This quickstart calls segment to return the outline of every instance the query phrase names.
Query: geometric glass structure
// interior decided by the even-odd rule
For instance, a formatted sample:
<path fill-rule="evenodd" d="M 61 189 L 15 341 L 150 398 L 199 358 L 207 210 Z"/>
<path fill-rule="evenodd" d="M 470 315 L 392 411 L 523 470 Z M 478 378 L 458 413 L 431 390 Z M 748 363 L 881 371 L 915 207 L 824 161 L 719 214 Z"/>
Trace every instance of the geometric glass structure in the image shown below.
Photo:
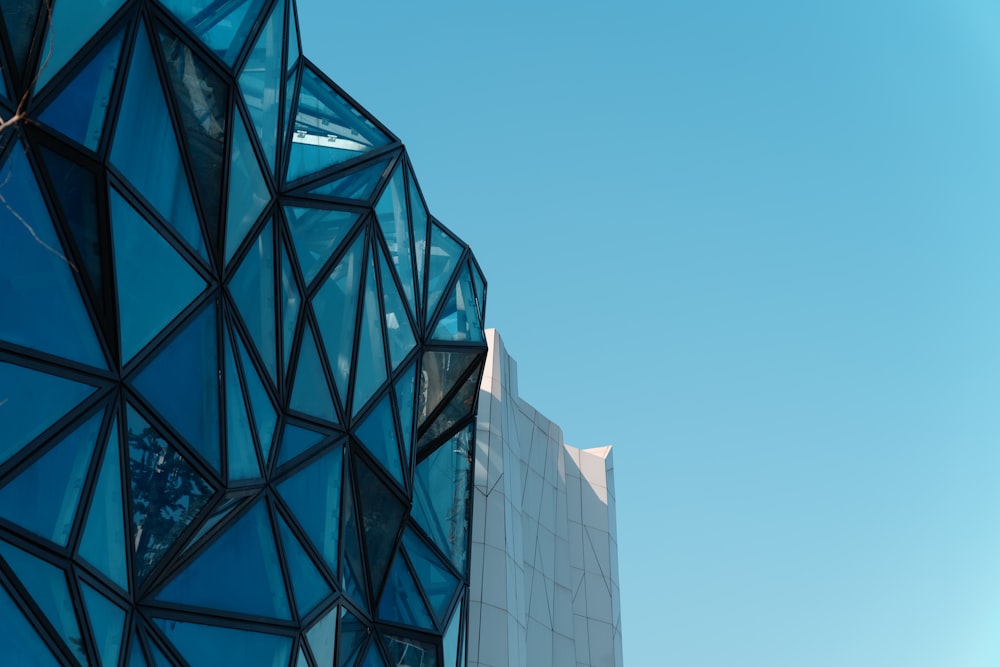
<path fill-rule="evenodd" d="M 5 662 L 46 665 L 341 667 L 395 665 L 456 666 L 466 628 L 474 414 L 487 349 L 483 333 L 486 283 L 469 248 L 430 214 L 401 142 L 301 54 L 292 0 L 55 0 L 0 3 L 0 119 L 16 118 L 0 132 L 0 630 Z"/>

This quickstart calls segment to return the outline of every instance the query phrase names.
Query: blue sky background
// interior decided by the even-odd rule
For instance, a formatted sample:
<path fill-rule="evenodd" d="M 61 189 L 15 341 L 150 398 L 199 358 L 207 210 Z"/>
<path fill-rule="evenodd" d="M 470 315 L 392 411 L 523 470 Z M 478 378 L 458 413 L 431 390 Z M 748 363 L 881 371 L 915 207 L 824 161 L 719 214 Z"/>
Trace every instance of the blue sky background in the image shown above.
<path fill-rule="evenodd" d="M 568 443 L 581 447 L 615 444 L 625 661 L 631 667 L 996 667 L 1000 662 L 1000 111 L 1000 3 L 996 0 L 755 0 L 677 0 L 605 2 L 299 2 L 305 53 L 406 142 L 431 211 L 473 246 L 489 281 L 488 318 L 519 362 L 521 394 L 563 427 Z"/>

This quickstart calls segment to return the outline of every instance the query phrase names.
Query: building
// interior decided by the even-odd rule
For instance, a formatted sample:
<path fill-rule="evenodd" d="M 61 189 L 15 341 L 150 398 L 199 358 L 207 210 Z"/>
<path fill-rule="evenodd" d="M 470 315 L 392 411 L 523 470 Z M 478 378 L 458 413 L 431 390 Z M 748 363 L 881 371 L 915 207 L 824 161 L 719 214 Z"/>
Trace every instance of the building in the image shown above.
<path fill-rule="evenodd" d="M 622 646 L 613 463 L 610 447 L 582 450 L 564 444 L 561 429 L 518 396 L 517 367 L 495 330 L 486 330 L 489 352 L 480 391 L 475 460 L 468 667 L 622 667 Z"/>
<path fill-rule="evenodd" d="M 486 350 L 482 328 L 486 283 L 468 247 L 429 214 L 401 142 L 300 54 L 295 6 L 291 0 L 55 0 L 51 16 L 41 0 L 5 0 L 0 6 L 0 118 L 7 122 L 0 136 L 0 660 L 11 665 L 346 667 L 458 665 L 465 661 L 471 461 L 476 402 Z"/>

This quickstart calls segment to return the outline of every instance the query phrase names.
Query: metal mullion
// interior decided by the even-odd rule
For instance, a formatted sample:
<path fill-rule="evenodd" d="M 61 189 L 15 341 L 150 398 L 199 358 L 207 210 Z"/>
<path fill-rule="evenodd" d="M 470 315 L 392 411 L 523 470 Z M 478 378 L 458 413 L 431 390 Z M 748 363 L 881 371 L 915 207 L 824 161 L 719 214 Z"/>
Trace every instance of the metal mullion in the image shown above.
<path fill-rule="evenodd" d="M 444 629 L 442 622 L 437 619 L 435 612 L 425 591 L 424 586 L 407 552 L 404 548 L 402 541 L 402 536 L 396 548 L 396 555 L 403 559 L 405 567 L 407 567 L 411 576 L 417 587 L 417 591 L 419 598 L 423 601 L 424 607 L 428 613 L 436 630 L 440 632 L 443 637 Z M 454 601 L 449 600 L 449 609 Z M 404 521 L 404 533 L 407 522 Z"/>
<path fill-rule="evenodd" d="M 46 0 L 36 3 L 39 5 L 25 59 L 23 72 L 17 67 L 16 58 L 10 58 L 8 62 L 12 70 L 17 71 L 17 78 L 14 82 L 14 93 L 18 100 L 27 99 L 30 105 L 31 93 L 35 78 L 30 75 L 38 70 L 43 59 L 45 42 L 52 15 L 52 0 Z M 14 48 L 10 48 L 11 56 Z M 12 38 L 9 31 L 8 39 Z"/>
<path fill-rule="evenodd" d="M 331 398 L 333 402 L 335 415 L 338 419 L 338 425 L 346 431 L 348 427 L 347 397 L 340 396 L 333 370 L 323 337 L 319 329 L 318 321 L 310 302 L 308 306 L 308 311 L 302 325 L 302 334 L 299 341 L 301 346 L 304 341 L 305 327 L 309 326 L 311 335 L 320 358 L 321 371 L 327 383 Z M 291 387 L 289 391 L 289 405 L 295 388 Z M 348 391 L 350 388 L 350 376 L 348 382 Z M 319 418 L 311 416 L 314 421 Z"/>
<path fill-rule="evenodd" d="M 297 627 L 301 626 L 301 618 L 292 581 L 290 566 L 288 562 L 283 541 L 279 533 L 276 515 L 277 511 L 274 501 L 269 490 L 265 490 L 262 496 L 269 525 L 279 561 L 279 568 L 284 586 L 292 622 Z"/>
<path fill-rule="evenodd" d="M 484 366 L 485 354 L 474 358 L 468 367 L 463 370 L 458 381 L 452 386 L 418 427 L 418 435 L 426 432 L 429 427 L 444 410 L 461 390 L 464 385 L 474 373 L 479 375 L 480 385 Z"/>
<path fill-rule="evenodd" d="M 139 10 L 135 9 L 135 14 L 127 21 L 122 21 L 124 33 L 118 63 L 107 106 L 99 144 L 96 150 L 109 166 L 112 138 L 115 134 L 119 117 L 119 112 L 123 103 L 125 89 L 131 70 L 139 27 L 138 15 Z"/>
<path fill-rule="evenodd" d="M 274 510 L 284 521 L 309 558 L 313 561 L 313 565 L 330 587 L 335 597 L 341 591 L 336 571 L 331 576 L 327 576 L 328 572 L 326 560 L 299 522 L 293 511 L 287 505 L 278 492 L 272 496 L 272 503 Z M 320 456 L 310 457 L 307 463 L 296 470 L 298 472 L 335 450 L 331 448 L 323 451 Z M 337 446 L 341 448 L 341 463 L 343 470 L 344 449 L 342 443 Z M 308 616 L 312 615 L 315 610 L 311 610 L 308 614 L 300 614 L 300 621 Z M 338 550 L 342 531 L 338 528 Z M 322 603 L 316 609 L 323 608 Z M 343 517 L 337 517 L 339 521 Z"/>
<path fill-rule="evenodd" d="M 475 423 L 477 414 L 473 413 L 459 420 L 453 425 L 436 437 L 426 445 L 420 448 L 417 454 L 417 464 L 418 466 L 431 455 L 437 451 L 441 446 L 470 425 Z"/>
<path fill-rule="evenodd" d="M 424 308 L 422 282 L 419 278 L 417 253 L 414 232 L 414 226 L 413 203 L 410 199 L 412 167 L 406 154 L 402 160 L 403 186 L 404 191 L 403 196 L 407 206 L 407 227 L 408 241 L 411 252 L 411 270 L 414 289 L 414 295 L 413 314 L 415 319 L 420 319 L 423 315 Z M 412 189 L 416 190 L 416 177 L 412 177 Z M 413 328 L 413 331 L 423 333 L 422 329 Z M 427 243 L 427 239 L 425 234 L 425 250 Z M 425 270 L 426 274 L 426 263 L 423 263 Z M 418 192 L 417 197 L 422 196 Z"/>
<path fill-rule="evenodd" d="M 109 382 L 115 381 L 116 377 L 113 371 L 90 366 L 45 352 L 32 349 L 25 346 L 0 340 L 0 360 L 30 368 L 45 373 L 99 387 L 104 386 Z"/>
<path fill-rule="evenodd" d="M 365 291 L 367 287 L 369 278 L 367 268 L 367 260 L 372 252 L 372 238 L 375 226 L 374 216 L 371 217 L 367 228 L 364 232 L 365 236 L 362 248 L 361 269 L 360 273 L 361 277 L 358 288 L 358 301 L 355 314 L 355 319 L 351 352 L 351 361 L 348 379 L 348 395 L 344 402 L 344 411 L 345 423 L 352 428 L 356 425 L 352 415 L 361 411 L 355 411 L 354 398 L 359 358 L 361 332 L 365 313 Z M 374 271 L 374 257 L 372 257 L 372 267 Z"/>
<path fill-rule="evenodd" d="M 442 291 L 434 310 L 430 313 L 431 317 L 427 318 L 426 323 L 425 337 L 428 341 L 432 340 L 433 333 L 436 325 L 443 314 L 449 300 L 461 278 L 462 270 L 468 271 L 467 260 L 470 253 L 468 246 L 464 246 L 452 274 Z"/>
<path fill-rule="evenodd" d="M 419 525 L 416 520 L 411 517 L 407 523 L 411 530 L 415 530 L 420 540 L 438 559 L 443 567 L 457 579 L 460 583 L 459 590 L 467 587 L 467 579 L 454 565 L 448 555 L 444 553 Z M 475 467 L 471 465 L 470 469 Z"/>
<path fill-rule="evenodd" d="M 232 69 L 237 74 L 242 71 L 250 57 L 254 47 L 277 4 L 285 0 L 267 0 L 259 11 L 246 36 L 243 40 L 243 45 L 234 61 Z M 287 33 L 287 28 L 282 31 Z"/>
<path fill-rule="evenodd" d="M 276 198 L 277 182 L 270 168 L 270 163 L 265 155 L 261 139 L 257 136 L 256 127 L 246 102 L 243 97 L 242 91 L 237 83 L 231 103 L 234 115 L 238 114 L 247 133 L 257 168 L 264 178 L 268 191 L 268 204 L 265 208 Z"/>
<path fill-rule="evenodd" d="M 287 170 L 290 163 L 292 136 L 294 129 L 294 119 L 297 115 L 299 93 L 301 85 L 304 58 L 300 47 L 299 57 L 294 66 L 282 71 L 282 90 L 279 98 L 282 102 L 282 107 L 279 114 L 279 119 L 288 105 L 289 118 L 281 120 L 281 123 L 276 161 L 276 182 L 279 194 L 285 192 L 287 188 Z M 289 105 L 286 101 L 288 96 L 292 97 L 293 104 Z M 287 89 L 289 81 L 293 83 L 291 90 Z M 295 2 L 289 3 L 294 8 Z"/>
<path fill-rule="evenodd" d="M 10 599 L 19 610 L 27 623 L 31 626 L 37 637 L 63 665 L 76 666 L 75 657 L 70 658 L 72 653 L 59 636 L 55 628 L 27 589 L 17 577 L 12 567 L 0 558 L 0 591 L 5 589 Z"/>
<path fill-rule="evenodd" d="M 255 454 L 257 458 L 259 470 L 263 473 L 265 469 L 260 466 L 263 458 L 260 435 L 257 431 L 257 426 L 249 391 L 249 383 L 247 379 L 247 371 L 243 368 L 241 356 L 238 352 L 240 344 L 247 349 L 248 356 L 252 354 L 249 349 L 252 345 L 248 346 L 240 339 L 233 322 L 234 318 L 231 313 L 229 318 L 232 352 L 237 375 L 236 381 L 237 385 L 233 387 L 231 378 L 226 379 L 226 388 L 238 388 L 242 396 L 242 402 L 250 430 Z M 229 480 L 228 471 L 228 455 L 230 440 L 227 432 L 226 445 L 227 475 L 225 479 Z M 252 355 L 249 361 L 254 367 L 250 370 L 260 376 L 256 369 Z M 264 381 L 265 391 L 267 393 L 266 384 Z"/>
<path fill-rule="evenodd" d="M 288 467 L 292 461 L 284 464 L 282 473 L 276 476 L 271 484 L 281 484 L 297 474 L 336 448 L 344 445 L 346 434 L 328 434 L 315 445 L 305 452 L 295 457 L 295 466 Z"/>
<path fill-rule="evenodd" d="M 320 290 L 329 273 L 335 268 L 351 249 L 353 245 L 357 240 L 359 234 L 364 234 L 367 226 L 371 224 L 374 218 L 373 213 L 368 215 L 362 214 L 344 236 L 344 240 L 338 246 L 330 257 L 326 260 L 318 271 L 311 285 L 307 285 L 306 291 L 302 297 L 311 302 L 315 296 Z"/>
<path fill-rule="evenodd" d="M 266 634 L 293 637 L 299 631 L 295 622 L 219 609 L 218 610 L 192 605 L 154 601 L 148 601 L 143 604 L 145 611 L 161 618 L 234 629 Z"/>
<path fill-rule="evenodd" d="M 381 257 L 386 260 L 385 265 L 390 271 L 389 279 L 395 287 L 398 296 L 403 305 L 404 313 L 408 320 L 415 340 L 418 340 L 416 325 L 410 318 L 410 314 L 404 290 L 400 282 L 396 280 L 397 272 L 392 262 L 386 241 L 380 226 L 376 226 L 377 232 L 373 234 L 373 240 L 382 254 Z M 385 277 L 381 275 L 381 270 L 377 270 L 381 279 L 378 281 L 380 309 L 383 323 L 385 322 L 384 285 Z M 388 350 L 388 332 L 383 324 L 383 335 L 385 346 L 388 369 L 388 376 L 391 377 L 393 369 Z M 415 264 L 411 261 L 411 273 L 415 272 Z M 412 241 L 411 227 L 406 232 Z M 419 295 L 415 295 L 415 302 L 419 304 Z M 415 276 L 411 276 L 414 280 L 413 284 L 416 284 Z M 379 265 L 379 261 L 374 261 L 375 265 Z M 404 198 L 406 196 L 404 183 Z M 415 257 L 411 253 L 411 258 Z M 416 348 L 420 344 L 415 344 Z"/>
<path fill-rule="evenodd" d="M 281 401 L 274 401 L 275 396 L 280 398 L 280 388 L 270 376 L 262 356 L 256 348 L 256 344 L 247 324 L 243 320 L 242 314 L 231 293 L 227 288 L 224 292 L 224 300 L 227 306 L 229 315 L 228 321 L 236 338 L 233 343 L 241 343 L 251 361 L 253 368 L 264 387 L 266 393 L 273 406 Z M 233 353 L 239 369 L 245 373 L 237 349 L 234 345 Z M 245 396 L 249 398 L 249 384 L 247 383 Z"/>

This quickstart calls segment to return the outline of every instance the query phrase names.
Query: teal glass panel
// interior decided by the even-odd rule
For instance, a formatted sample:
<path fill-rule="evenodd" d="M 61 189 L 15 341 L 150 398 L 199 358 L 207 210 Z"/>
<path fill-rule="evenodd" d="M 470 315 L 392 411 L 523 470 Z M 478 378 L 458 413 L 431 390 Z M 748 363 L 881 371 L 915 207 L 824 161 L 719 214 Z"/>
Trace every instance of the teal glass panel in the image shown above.
<path fill-rule="evenodd" d="M 125 611 L 84 582 L 81 582 L 80 587 L 96 642 L 98 652 L 102 665 L 117 665 L 122 643 L 126 613 Z"/>
<path fill-rule="evenodd" d="M 476 297 L 473 287 L 471 277 L 467 267 L 463 265 L 458 278 L 442 311 L 432 336 L 433 340 L 444 341 L 462 341 L 483 342 L 483 334 Z"/>
<path fill-rule="evenodd" d="M 295 89 L 298 79 L 298 73 L 300 68 L 297 66 L 293 67 L 290 65 L 285 81 L 284 103 L 283 110 L 284 114 L 282 123 L 283 137 L 280 143 L 282 152 L 289 139 L 294 122 L 292 115 L 292 108 L 295 97 Z M 291 3 L 294 9 L 295 3 Z"/>
<path fill-rule="evenodd" d="M 417 407 L 417 415 L 418 427 L 422 425 L 457 384 L 467 377 L 467 372 L 480 353 L 476 350 L 465 352 L 445 352 L 432 350 L 424 353 L 422 359 L 422 375 Z"/>
<path fill-rule="evenodd" d="M 292 409 L 336 423 L 337 419 L 333 399 L 324 372 L 311 327 L 307 321 L 304 331 L 290 404 Z"/>
<path fill-rule="evenodd" d="M 446 567 L 428 545 L 411 529 L 407 529 L 403 536 L 403 543 L 416 576 L 435 616 L 440 622 L 444 622 L 446 613 L 460 582 Z"/>
<path fill-rule="evenodd" d="M 128 667 L 149 667 L 143 655 L 138 636 L 137 634 L 133 634 L 129 656 Z"/>
<path fill-rule="evenodd" d="M 234 64 L 266 0 L 237 0 L 230 2 L 219 2 L 215 0 L 160 0 L 163 4 L 183 22 L 213 51 L 230 66 Z"/>
<path fill-rule="evenodd" d="M 478 377 L 477 369 L 473 368 L 458 391 L 436 417 L 420 438 L 417 449 L 422 449 L 433 442 L 437 438 L 452 428 L 463 419 L 473 414 L 478 387 Z"/>
<path fill-rule="evenodd" d="M 0 541 L 0 553 L 63 640 L 74 653 L 82 664 L 88 664 L 81 635 L 74 610 L 65 572 L 61 569 L 8 543 Z"/>
<path fill-rule="evenodd" d="M 434 624 L 422 599 L 416 583 L 401 554 L 397 553 L 387 579 L 384 591 L 379 604 L 378 614 L 381 619 L 400 624 L 415 626 L 431 631 L 435 629 Z"/>
<path fill-rule="evenodd" d="M 214 492 L 212 486 L 197 473 L 173 446 L 129 405 L 127 419 L 130 480 L 136 575 L 139 583 L 143 581 L 178 539 L 190 523 L 196 519 Z"/>
<path fill-rule="evenodd" d="M 146 644 L 149 649 L 149 653 L 153 661 L 154 667 L 174 667 L 174 663 L 166 657 L 160 648 L 155 643 L 148 639 L 147 639 Z"/>
<path fill-rule="evenodd" d="M 122 495 L 122 484 L 117 423 L 112 428 L 84 528 L 78 553 L 112 581 L 123 589 L 128 590 L 128 574 L 126 560 L 125 518 Z"/>
<path fill-rule="evenodd" d="M 307 284 L 312 282 L 326 261 L 335 253 L 347 234 L 357 222 L 360 216 L 357 212 L 314 208 L 290 207 L 285 207 L 285 211 L 298 260 Z"/>
<path fill-rule="evenodd" d="M 429 324 L 440 299 L 449 282 L 461 256 L 463 249 L 460 243 L 434 221 L 432 221 L 428 261 L 427 292 L 427 299 L 425 315 L 427 323 Z"/>
<path fill-rule="evenodd" d="M 385 381 L 387 376 L 385 347 L 383 340 L 378 293 L 372 256 L 369 255 L 367 263 L 367 274 L 364 293 L 364 304 L 358 346 L 356 371 L 354 377 L 353 410 L 355 414 L 363 407 L 375 392 Z"/>
<path fill-rule="evenodd" d="M 479 311 L 481 326 L 485 327 L 486 303 L 486 286 L 485 279 L 476 263 L 470 260 L 469 264 L 476 301 Z"/>
<path fill-rule="evenodd" d="M 306 631 L 306 638 L 317 664 L 326 667 L 332 667 L 334 663 L 334 655 L 336 644 L 337 632 L 336 634 L 339 607 L 334 607 L 310 628 Z"/>
<path fill-rule="evenodd" d="M 338 176 L 324 183 L 309 190 L 310 194 L 366 201 L 370 198 L 376 187 L 381 181 L 388 165 L 393 158 L 389 157 L 375 162 L 361 169 L 342 176 Z"/>
<path fill-rule="evenodd" d="M 40 121 L 58 130 L 67 136 L 90 149 L 96 151 L 100 142 L 107 110 L 120 56 L 124 32 L 119 31 L 66 86 L 58 95 L 39 115 Z"/>
<path fill-rule="evenodd" d="M 361 667 L 386 667 L 386 664 L 378 649 L 377 641 L 373 639 L 370 643 L 369 647 L 364 659 L 360 664 Z"/>
<path fill-rule="evenodd" d="M 72 58 L 123 4 L 123 0 L 90 0 L 86 3 L 64 2 L 56 2 L 52 10 L 51 21 L 43 50 L 45 63 L 39 70 L 34 90 L 41 90 Z"/>
<path fill-rule="evenodd" d="M 182 161 L 178 144 L 168 112 L 166 102 L 145 29 L 140 25 L 129 72 L 110 157 L 111 161 L 163 217 L 197 252 L 207 259 L 205 246 Z"/>
<path fill-rule="evenodd" d="M 286 246 L 282 244 L 281 260 L 282 334 L 283 352 L 282 356 L 283 368 L 288 369 L 297 318 L 301 302 L 301 295 L 293 275 L 292 265 Z"/>
<path fill-rule="evenodd" d="M 279 467 L 318 444 L 327 436 L 292 424 L 285 424 L 278 460 Z"/>
<path fill-rule="evenodd" d="M 253 148 L 242 117 L 239 113 L 234 113 L 234 122 L 230 169 L 225 245 L 225 261 L 229 262 L 270 199 L 270 192 Z"/>
<path fill-rule="evenodd" d="M 338 447 L 310 464 L 285 481 L 278 485 L 278 491 L 305 533 L 322 556 L 332 573 L 336 573 L 339 560 L 338 553 L 339 530 L 343 473 L 343 448 Z"/>
<path fill-rule="evenodd" d="M 403 457 L 404 469 L 408 467 L 411 457 L 413 430 L 416 369 L 415 362 L 406 370 L 395 384 L 395 388 L 400 422 L 400 431 L 402 435 Z"/>
<path fill-rule="evenodd" d="M 313 299 L 313 305 L 338 391 L 341 397 L 346 397 L 351 367 L 356 315 L 358 308 L 362 268 L 364 236 L 359 234 L 349 250 L 325 280 Z"/>
<path fill-rule="evenodd" d="M 277 422 L 277 414 L 261 378 L 244 345 L 241 337 L 237 336 L 237 347 L 239 351 L 240 360 L 254 417 L 264 463 L 268 460 Z"/>
<path fill-rule="evenodd" d="M 390 397 L 390 393 L 386 392 L 375 408 L 357 428 L 356 433 L 357 437 L 382 465 L 402 486 L 404 482 Z"/>
<path fill-rule="evenodd" d="M 300 645 L 295 667 L 311 667 L 306 656 L 304 648 Z"/>
<path fill-rule="evenodd" d="M 368 565 L 373 590 L 376 594 L 381 588 L 384 581 L 392 558 L 395 542 L 407 510 L 397 498 L 365 464 L 357 461 L 355 468 L 357 476 L 358 492 L 363 522 L 363 530 L 367 547 Z"/>
<path fill-rule="evenodd" d="M 42 4 L 41 0 L 6 0 L 0 4 L 0 12 L 8 31 L 10 46 L 14 56 L 17 69 L 24 74 L 24 71 L 39 13 Z"/>
<path fill-rule="evenodd" d="M 241 508 L 251 499 L 251 496 L 232 496 L 222 500 L 211 512 L 202 526 L 188 542 L 183 551 L 186 552 L 199 543 L 199 540 L 203 537 L 213 528 L 228 517 Z"/>
<path fill-rule="evenodd" d="M 401 364 L 405 357 L 415 346 L 416 342 L 407 312 L 404 307 L 392 274 L 389 269 L 383 253 L 378 251 L 379 268 L 382 285 L 382 289 L 386 334 L 388 340 L 389 356 L 393 371 Z"/>
<path fill-rule="evenodd" d="M 437 648 L 434 644 L 411 637 L 394 636 L 386 634 L 385 638 L 391 664 L 396 665 L 420 665 L 420 667 L 439 667 L 437 656 Z"/>
<path fill-rule="evenodd" d="M 292 619 L 274 537 L 265 504 L 259 500 L 254 507 L 227 530 L 178 575 L 156 596 L 157 600 L 285 620 Z"/>
<path fill-rule="evenodd" d="M 239 77 L 239 85 L 270 169 L 274 171 L 280 104 L 280 93 L 283 81 L 282 67 L 285 3 L 278 1 L 252 49 Z"/>
<path fill-rule="evenodd" d="M 300 51 L 298 27 L 298 23 L 296 15 L 295 2 L 288 4 L 288 30 L 286 58 L 286 74 L 290 74 L 292 70 L 297 63 L 300 55 Z M 286 110 L 286 116 L 288 115 Z"/>
<path fill-rule="evenodd" d="M 473 439 L 473 426 L 461 431 L 418 464 L 414 480 L 414 498 L 412 516 L 442 552 L 449 557 L 456 569 L 461 572 L 465 571 L 469 502 L 469 476 L 471 461 L 470 445 Z"/>
<path fill-rule="evenodd" d="M 0 643 L 3 647 L 3 656 L 6 663 L 12 665 L 31 665 L 35 667 L 57 667 L 59 663 L 8 594 L 4 587 L 0 586 L 0 617 L 3 621 L 0 625 Z"/>
<path fill-rule="evenodd" d="M 360 652 L 369 633 L 369 629 L 364 623 L 345 608 L 342 608 L 338 635 L 338 644 L 340 648 L 339 657 L 339 667 L 345 667 L 354 664 Z"/>
<path fill-rule="evenodd" d="M 181 312 L 205 287 L 206 283 L 192 268 L 115 190 L 110 189 L 111 217 L 121 328 L 121 341 L 123 362 L 127 362 Z"/>
<path fill-rule="evenodd" d="M 263 358 L 266 368 L 272 379 L 276 378 L 277 351 L 275 341 L 276 316 L 275 311 L 275 278 L 274 239 L 272 225 L 269 221 L 250 248 L 229 285 L 229 290 L 233 297 L 255 345 Z"/>
<path fill-rule="evenodd" d="M 414 279 L 412 253 L 412 241 L 407 210 L 406 197 L 402 165 L 396 167 L 392 178 L 383 191 L 375 207 L 376 215 L 382 232 L 388 246 L 394 268 L 398 274 L 402 288 L 411 312 L 415 312 L 415 304 L 413 283 Z"/>
<path fill-rule="evenodd" d="M 172 340 L 157 355 L 133 380 L 133 386 L 143 394 L 153 406 L 216 471 L 221 471 L 219 411 L 218 338 L 216 311 L 214 306 L 202 311 Z"/>
<path fill-rule="evenodd" d="M 293 180 L 361 155 L 375 148 L 389 144 L 392 140 L 324 81 L 308 65 L 304 69 L 296 109 L 296 116 L 289 164 L 287 170 L 288 180 Z"/>
<path fill-rule="evenodd" d="M 218 667 L 222 665 L 239 665 L 243 667 L 287 667 L 291 654 L 293 638 L 266 634 L 244 630 L 212 626 L 166 619 L 154 618 L 154 622 L 163 632 L 191 667 Z"/>
<path fill-rule="evenodd" d="M 4 462 L 96 390 L 94 387 L 34 370 L 0 361 L 0 433 L 5 434 L 0 441 L 0 463 Z"/>
<path fill-rule="evenodd" d="M 20 141 L 16 141 L 7 162 L 0 170 L 0 182 L 18 184 L 4 189 L 5 205 L 0 206 L 0 265 L 5 270 L 0 284 L 0 339 L 105 369 L 106 363 L 74 275 L 76 267 L 65 253 L 54 228 L 23 146 Z"/>
<path fill-rule="evenodd" d="M 255 479 L 261 476 L 260 466 L 251 428 L 249 415 L 230 340 L 227 335 L 225 342 L 226 354 L 226 366 L 227 446 L 228 479 L 233 480 Z"/>
<path fill-rule="evenodd" d="M 460 629 L 462 613 L 462 608 L 460 604 L 454 612 L 443 637 L 443 667 L 463 667 L 465 663 L 457 663 L 460 656 Z"/>
<path fill-rule="evenodd" d="M 344 555 L 341 563 L 340 578 L 341 586 L 345 594 L 362 609 L 368 611 L 368 598 L 365 574 L 365 560 L 361 549 L 360 526 L 357 514 L 357 506 L 354 498 L 350 475 L 345 475 L 343 503 L 343 547 Z M 343 657 L 343 648 L 341 653 Z"/>
<path fill-rule="evenodd" d="M 292 585 L 292 590 L 300 617 L 309 613 L 325 598 L 332 593 L 332 590 L 289 527 L 281 516 L 277 515 L 276 520 L 284 549 L 284 553 Z"/>
<path fill-rule="evenodd" d="M 417 282 L 416 286 L 417 300 L 420 301 L 423 293 L 425 260 L 427 252 L 427 240 L 429 220 L 426 206 L 418 189 L 413 171 L 407 167 L 409 202 L 411 217 L 411 227 L 413 240 Z"/>
<path fill-rule="evenodd" d="M 66 546 L 72 526 L 90 462 L 99 434 L 103 412 L 98 412 L 74 430 L 40 458 L 0 490 L 0 516 L 9 520 L 61 546 Z"/>

